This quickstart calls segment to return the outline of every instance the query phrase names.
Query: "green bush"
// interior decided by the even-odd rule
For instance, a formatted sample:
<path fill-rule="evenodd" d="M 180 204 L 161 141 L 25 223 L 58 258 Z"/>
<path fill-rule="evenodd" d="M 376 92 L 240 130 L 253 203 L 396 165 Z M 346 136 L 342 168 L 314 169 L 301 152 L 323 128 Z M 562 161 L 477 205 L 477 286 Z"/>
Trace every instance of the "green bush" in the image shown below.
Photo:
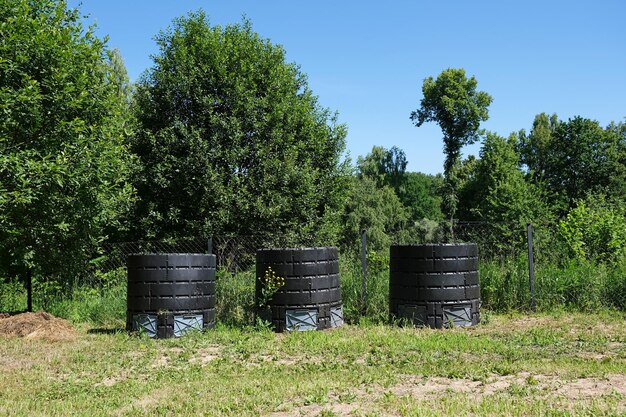
<path fill-rule="evenodd" d="M 623 256 L 626 245 L 626 211 L 622 203 L 608 202 L 604 196 L 589 195 L 585 200 L 579 201 L 576 207 L 569 212 L 566 218 L 559 223 L 559 234 L 566 243 L 572 257 L 579 260 L 606 262 L 613 262 Z"/>
<path fill-rule="evenodd" d="M 585 310 L 591 310 L 603 307 L 608 307 L 606 300 L 603 296 L 609 289 L 606 285 L 606 268 L 601 265 L 597 265 L 587 262 L 571 261 L 563 266 L 552 264 L 544 265 L 537 268 L 537 277 L 536 284 L 538 305 L 543 310 L 551 310 L 565 307 L 570 309 Z"/>
<path fill-rule="evenodd" d="M 96 326 L 109 327 L 124 327 L 126 318 L 126 302 L 127 298 L 126 273 L 126 268 L 121 268 L 105 273 L 98 271 L 95 275 L 94 285 L 84 285 L 75 289 L 69 297 L 61 292 L 57 292 L 54 287 L 33 284 L 33 295 L 35 307 L 44 309 L 50 313 L 77 323 L 85 322 Z"/>
<path fill-rule="evenodd" d="M 121 328 L 125 327 L 126 313 L 126 285 L 119 285 L 102 290 L 86 287 L 81 287 L 73 292 L 72 296 L 55 299 L 48 303 L 47 311 L 56 316 L 64 318 L 76 323 L 88 323 L 95 326 Z"/>
<path fill-rule="evenodd" d="M 611 307 L 617 308 L 621 310 L 626 310 L 626 256 L 622 256 L 618 261 L 614 263 L 608 272 L 606 278 L 606 290 L 604 296 L 604 301 Z"/>
<path fill-rule="evenodd" d="M 604 308 L 626 309 L 626 257 L 621 257 L 612 264 L 599 263 L 583 260 L 538 263 L 535 268 L 535 285 L 538 310 L 549 311 L 565 308 L 575 310 L 589 311 Z M 523 310 L 530 308 L 530 295 L 527 256 L 485 261 L 480 263 L 482 305 L 490 310 L 499 311 Z"/>

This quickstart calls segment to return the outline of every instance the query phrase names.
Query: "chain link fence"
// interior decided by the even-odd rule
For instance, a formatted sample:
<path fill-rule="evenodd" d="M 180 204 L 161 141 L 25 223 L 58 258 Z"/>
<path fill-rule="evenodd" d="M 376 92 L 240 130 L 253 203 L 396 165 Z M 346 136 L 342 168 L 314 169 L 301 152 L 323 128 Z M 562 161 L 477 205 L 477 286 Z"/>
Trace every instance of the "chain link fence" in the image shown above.
<path fill-rule="evenodd" d="M 479 249 L 482 303 L 487 308 L 500 311 L 532 308 L 549 309 L 564 305 L 588 308 L 595 306 L 626 306 L 626 285 L 619 283 L 622 270 L 607 266 L 590 264 L 581 266 L 571 262 L 554 226 L 534 226 L 530 237 L 528 225 L 479 222 L 456 222 L 452 228 L 443 223 L 431 234 L 405 232 L 400 238 L 391 237 L 392 244 L 417 244 L 443 242 L 472 242 L 477 244 Z M 377 317 L 385 317 L 388 303 L 389 245 L 376 244 L 374 235 L 370 236 L 365 232 L 366 244 L 361 240 L 341 245 L 314 237 L 294 237 L 253 235 L 241 236 L 220 235 L 158 241 L 116 242 L 103 245 L 101 254 L 94 263 L 93 274 L 87 274 L 83 285 L 98 287 L 109 279 L 107 273 L 114 272 L 116 282 L 124 281 L 127 255 L 141 253 L 212 253 L 216 255 L 218 273 L 222 276 L 220 291 L 227 293 L 232 300 L 224 298 L 220 303 L 236 305 L 240 301 L 234 301 L 241 291 L 248 293 L 254 284 L 256 250 L 263 248 L 305 247 L 320 246 L 339 246 L 341 255 L 341 276 L 344 298 L 358 311 L 376 312 Z M 530 254 L 529 244 L 532 240 L 533 250 Z"/>
<path fill-rule="evenodd" d="M 100 271 L 105 272 L 125 267 L 128 255 L 142 253 L 212 253 L 216 255 L 218 269 L 224 269 L 230 272 L 246 271 L 254 266 L 256 250 L 263 248 L 330 246 L 337 244 L 332 242 L 321 243 L 315 238 L 292 238 L 276 236 L 246 235 L 242 236 L 217 235 L 213 236 L 186 238 L 152 241 L 113 242 L 103 244 L 101 254 L 94 264 Z M 437 240 L 429 240 L 420 235 L 405 234 L 400 238 L 393 240 L 394 244 L 417 244 L 441 241 L 460 242 L 472 242 L 478 245 L 481 259 L 501 259 L 520 256 L 528 252 L 528 230 L 522 225 L 480 222 L 456 222 L 451 231 L 447 230 L 435 234 Z M 535 259 L 540 258 L 544 248 L 549 244 L 553 231 L 546 229 L 535 229 L 534 237 Z M 360 253 L 362 248 L 360 240 L 349 248 L 342 248 L 347 253 Z M 442 229 L 450 226 L 441 225 Z"/>
<path fill-rule="evenodd" d="M 91 264 L 91 268 L 73 283 L 74 288 L 89 287 L 105 291 L 113 286 L 125 285 L 127 255 L 142 253 L 215 253 L 221 281 L 221 306 L 236 306 L 244 303 L 237 298 L 246 293 L 246 303 L 253 302 L 253 294 L 256 251 L 262 248 L 306 247 L 319 246 L 339 246 L 342 285 L 345 300 L 354 307 L 354 317 L 362 311 L 375 312 L 380 318 L 385 317 L 388 304 L 389 243 L 375 245 L 375 236 L 366 233 L 366 245 L 360 240 L 341 245 L 314 236 L 305 238 L 254 235 L 242 236 L 221 235 L 152 241 L 117 242 L 105 243 Z M 534 305 L 529 258 L 529 239 L 527 225 L 478 222 L 457 222 L 452 229 L 443 223 L 432 233 L 404 233 L 400 238 L 390 237 L 393 244 L 417 244 L 439 242 L 475 242 L 479 247 L 481 286 L 481 298 L 485 307 L 496 310 L 526 309 Z M 554 225 L 550 226 L 534 226 L 532 239 L 534 251 L 532 257 L 536 271 L 535 291 L 538 308 L 546 309 L 569 305 L 579 308 L 589 308 L 613 306 L 626 309 L 626 285 L 623 277 L 626 272 L 626 263 L 614 265 L 588 264 L 580 265 L 571 261 Z M 54 294 L 51 283 L 37 277 L 35 293 Z"/>
<path fill-rule="evenodd" d="M 244 235 L 240 236 L 218 235 L 214 236 L 174 239 L 155 241 L 113 242 L 103 244 L 101 254 L 96 263 L 98 269 L 103 273 L 125 267 L 128 255 L 143 253 L 209 253 L 216 254 L 217 268 L 234 273 L 250 270 L 255 265 L 255 256 L 258 249 L 274 247 L 307 247 L 320 245 L 319 241 L 312 237 L 304 237 L 294 238 L 283 236 Z"/>

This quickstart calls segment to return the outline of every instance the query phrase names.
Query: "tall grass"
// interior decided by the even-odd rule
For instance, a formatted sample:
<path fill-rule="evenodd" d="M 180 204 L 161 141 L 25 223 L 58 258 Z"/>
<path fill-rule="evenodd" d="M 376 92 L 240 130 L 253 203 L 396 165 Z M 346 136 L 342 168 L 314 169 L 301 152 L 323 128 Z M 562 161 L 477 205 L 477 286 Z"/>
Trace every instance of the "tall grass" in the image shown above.
<path fill-rule="evenodd" d="M 255 269 L 249 271 L 234 273 L 223 270 L 217 271 L 216 292 L 217 301 L 216 306 L 217 320 L 222 323 L 234 326 L 246 326 L 254 324 L 255 282 Z"/>
<path fill-rule="evenodd" d="M 27 295 L 22 282 L 16 279 L 12 279 L 4 283 L 0 282 L 0 312 L 13 312 L 25 310 L 27 305 Z"/>
<path fill-rule="evenodd" d="M 608 308 L 626 310 L 626 257 L 613 264 L 596 264 L 589 262 L 541 262 L 536 265 L 536 298 L 539 311 L 550 311 L 564 309 L 586 311 Z M 77 322 L 87 322 L 94 326 L 123 327 L 126 314 L 126 273 L 123 268 L 100 276 L 98 285 L 90 287 L 86 286 L 75 289 L 71 295 L 63 295 L 51 290 L 46 285 L 34 285 L 34 308 L 47 310 L 53 314 Z M 370 322 L 385 323 L 388 319 L 389 273 L 387 257 L 370 253 L 368 257 L 367 298 L 363 298 L 363 283 L 360 259 L 355 256 L 342 255 L 340 262 L 341 283 L 345 320 L 350 323 Z M 528 265 L 526 256 L 520 256 L 481 261 L 480 266 L 482 308 L 502 312 L 525 310 L 530 308 Z M 217 318 L 219 322 L 236 327 L 254 325 L 254 290 L 255 270 L 233 273 L 221 269 L 217 275 Z M 23 311 L 26 306 L 26 294 L 20 282 L 13 280 L 0 284 L 0 311 Z"/>
<path fill-rule="evenodd" d="M 626 257 L 613 264 L 597 263 L 586 261 L 570 261 L 558 262 L 554 261 L 537 264 L 535 268 L 536 281 L 535 285 L 537 306 L 540 311 L 549 311 L 557 309 L 568 309 L 584 311 L 606 308 L 626 309 Z M 481 281 L 481 295 L 483 306 L 495 311 L 507 311 L 528 309 L 530 305 L 530 291 L 527 256 L 480 262 Z"/>
<path fill-rule="evenodd" d="M 341 283 L 344 317 L 348 323 L 358 323 L 364 319 L 375 322 L 387 322 L 389 315 L 389 279 L 388 264 L 372 261 L 371 255 L 368 260 L 367 278 L 366 282 L 365 295 L 363 289 L 363 274 L 360 260 L 355 257 L 346 257 L 341 259 L 340 264 Z"/>

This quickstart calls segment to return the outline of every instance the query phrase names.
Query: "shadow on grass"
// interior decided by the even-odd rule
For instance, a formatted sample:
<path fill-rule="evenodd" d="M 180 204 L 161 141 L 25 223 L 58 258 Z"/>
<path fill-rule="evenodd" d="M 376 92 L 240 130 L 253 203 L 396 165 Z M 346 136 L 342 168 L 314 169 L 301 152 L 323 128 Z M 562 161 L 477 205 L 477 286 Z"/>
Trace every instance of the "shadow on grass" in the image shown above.
<path fill-rule="evenodd" d="M 0 311 L 0 318 L 8 317 L 17 315 L 21 314 L 26 313 L 29 311 L 27 310 L 22 310 L 20 311 L 10 311 L 4 312 Z"/>
<path fill-rule="evenodd" d="M 126 329 L 124 328 L 93 328 L 88 330 L 87 331 L 88 334 L 102 334 L 111 335 L 115 334 L 126 333 Z"/>

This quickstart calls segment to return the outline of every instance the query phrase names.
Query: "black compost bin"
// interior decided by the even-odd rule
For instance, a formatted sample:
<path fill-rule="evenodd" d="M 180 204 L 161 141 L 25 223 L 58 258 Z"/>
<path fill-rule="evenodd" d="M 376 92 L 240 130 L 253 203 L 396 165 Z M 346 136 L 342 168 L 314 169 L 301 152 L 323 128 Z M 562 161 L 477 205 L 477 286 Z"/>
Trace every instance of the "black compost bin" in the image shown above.
<path fill-rule="evenodd" d="M 455 244 L 395 245 L 390 247 L 390 315 L 392 320 L 410 320 L 415 325 L 424 325 L 435 328 L 458 326 L 471 326 L 479 323 L 480 291 L 478 265 L 478 249 L 475 243 Z"/>
<path fill-rule="evenodd" d="M 306 248 L 259 249 L 256 254 L 256 298 L 258 315 L 271 322 L 274 329 L 279 332 L 288 331 L 320 330 L 343 325 L 343 316 L 339 269 L 338 251 L 336 247 L 315 247 Z M 273 285 L 274 290 L 267 291 Z"/>
<path fill-rule="evenodd" d="M 129 255 L 127 259 L 128 277 L 127 316 L 127 331 L 145 331 L 150 337 L 167 338 L 180 336 L 192 329 L 200 330 L 213 327 L 215 323 L 215 280 L 216 264 L 215 255 L 182 253 L 160 253 L 156 254 L 139 254 Z"/>

